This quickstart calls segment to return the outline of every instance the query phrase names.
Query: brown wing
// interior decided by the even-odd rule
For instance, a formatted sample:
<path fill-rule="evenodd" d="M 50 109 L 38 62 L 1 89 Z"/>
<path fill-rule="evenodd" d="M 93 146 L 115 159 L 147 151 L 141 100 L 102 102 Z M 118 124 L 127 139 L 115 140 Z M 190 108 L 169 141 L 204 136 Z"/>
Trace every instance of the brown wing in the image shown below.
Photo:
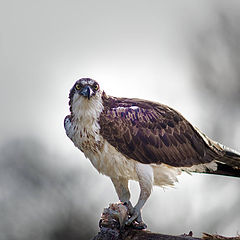
<path fill-rule="evenodd" d="M 104 111 L 100 114 L 100 134 L 112 145 L 119 151 L 127 157 L 143 163 L 153 163 L 158 164 L 163 163 L 177 167 L 189 167 L 203 163 L 211 162 L 218 155 L 210 149 L 190 123 L 174 110 L 164 105 L 143 100 L 137 99 L 116 98 L 103 96 Z"/>

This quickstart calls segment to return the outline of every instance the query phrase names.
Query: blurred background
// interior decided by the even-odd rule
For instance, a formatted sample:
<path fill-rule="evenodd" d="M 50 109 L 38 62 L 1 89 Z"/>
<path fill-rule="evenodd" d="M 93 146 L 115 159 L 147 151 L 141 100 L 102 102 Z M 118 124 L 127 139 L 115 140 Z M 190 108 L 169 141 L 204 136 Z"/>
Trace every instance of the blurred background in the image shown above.
<path fill-rule="evenodd" d="M 0 102 L 1 106 L 0 131 L 0 240 L 62 240 L 89 239 L 97 233 L 99 219 L 103 210 L 109 203 L 119 201 L 109 178 L 98 173 L 91 164 L 66 136 L 63 126 L 63 118 L 69 113 L 68 104 L 68 94 L 75 81 L 82 77 L 93 77 L 108 94 L 121 97 L 136 97 L 157 101 L 171 106 L 179 111 L 190 121 L 210 137 L 240 152 L 240 2 L 231 0 L 194 1 L 188 0 L 177 1 L 149 0 L 114 1 L 110 0 L 95 1 L 69 0 L 33 1 L 1 0 L 0 5 Z M 202 232 L 216 233 L 228 236 L 237 234 L 240 230 L 240 179 L 218 176 L 181 174 L 175 189 L 162 189 L 154 186 L 153 192 L 143 211 L 143 216 L 150 230 L 163 233 L 174 234 L 188 233 L 191 229 L 195 236 L 200 236 Z M 136 202 L 139 192 L 137 183 L 131 181 L 132 201 Z"/>

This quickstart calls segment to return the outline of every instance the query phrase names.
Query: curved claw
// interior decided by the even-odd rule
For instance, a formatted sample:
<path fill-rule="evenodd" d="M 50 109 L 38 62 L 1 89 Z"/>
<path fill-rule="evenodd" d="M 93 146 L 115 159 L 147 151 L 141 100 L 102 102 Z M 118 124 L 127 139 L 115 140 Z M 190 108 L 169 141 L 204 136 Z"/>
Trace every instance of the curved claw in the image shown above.
<path fill-rule="evenodd" d="M 135 221 L 135 222 L 132 223 L 134 229 L 143 230 L 143 229 L 147 229 L 147 226 L 143 221 L 139 223 Z"/>
<path fill-rule="evenodd" d="M 126 221 L 126 225 L 130 225 L 132 224 L 134 228 L 139 229 L 146 229 L 147 227 L 147 225 L 142 221 L 141 212 L 140 210 L 136 208 L 132 208 L 130 213 L 131 215 L 131 217 Z"/>

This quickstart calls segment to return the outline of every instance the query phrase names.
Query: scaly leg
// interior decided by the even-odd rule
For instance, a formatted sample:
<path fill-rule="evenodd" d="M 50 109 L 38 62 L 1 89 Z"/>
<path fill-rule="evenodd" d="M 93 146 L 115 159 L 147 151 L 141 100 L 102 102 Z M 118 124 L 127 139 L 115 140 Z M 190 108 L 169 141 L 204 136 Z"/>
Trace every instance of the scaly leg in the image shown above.
<path fill-rule="evenodd" d="M 141 216 L 141 210 L 145 203 L 149 197 L 150 196 L 153 184 L 153 170 L 151 166 L 150 165 L 142 164 L 137 164 L 136 167 L 136 171 L 138 176 L 140 188 L 140 194 L 139 199 L 136 205 L 133 209 L 131 218 L 125 223 L 128 225 L 130 225 L 135 219 L 139 224 L 138 228 L 147 228 L 146 224 L 144 224 L 144 223 Z"/>
<path fill-rule="evenodd" d="M 126 204 L 130 212 L 131 212 L 133 208 L 131 203 L 130 200 L 130 193 L 128 187 L 128 179 L 122 178 L 117 178 L 119 179 L 113 178 L 111 178 L 120 201 Z"/>

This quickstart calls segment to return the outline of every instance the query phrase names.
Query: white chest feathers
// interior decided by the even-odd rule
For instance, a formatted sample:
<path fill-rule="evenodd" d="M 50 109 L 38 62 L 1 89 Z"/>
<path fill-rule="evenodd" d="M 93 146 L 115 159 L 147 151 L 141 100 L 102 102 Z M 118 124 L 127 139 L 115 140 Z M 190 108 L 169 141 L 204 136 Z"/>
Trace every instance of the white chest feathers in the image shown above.
<path fill-rule="evenodd" d="M 89 100 L 83 97 L 79 96 L 74 96 L 72 104 L 72 116 L 66 117 L 64 124 L 67 136 L 71 139 L 76 147 L 78 147 L 91 162 L 98 171 L 108 176 L 113 177 L 126 177 L 130 179 L 136 179 L 137 177 L 135 171 L 135 161 L 126 158 L 104 139 L 100 134 L 99 118 L 103 108 L 102 100 L 100 96 L 96 95 Z"/>
<path fill-rule="evenodd" d="M 90 100 L 82 96 L 75 94 L 72 101 L 72 110 L 71 123 L 67 123 L 65 128 L 66 132 L 69 137 L 74 143 L 74 144 L 84 152 L 88 150 L 96 151 L 96 144 L 100 144 L 101 140 L 99 135 L 100 127 L 98 121 L 101 113 L 103 109 L 102 101 L 100 95 L 93 96 Z"/>

